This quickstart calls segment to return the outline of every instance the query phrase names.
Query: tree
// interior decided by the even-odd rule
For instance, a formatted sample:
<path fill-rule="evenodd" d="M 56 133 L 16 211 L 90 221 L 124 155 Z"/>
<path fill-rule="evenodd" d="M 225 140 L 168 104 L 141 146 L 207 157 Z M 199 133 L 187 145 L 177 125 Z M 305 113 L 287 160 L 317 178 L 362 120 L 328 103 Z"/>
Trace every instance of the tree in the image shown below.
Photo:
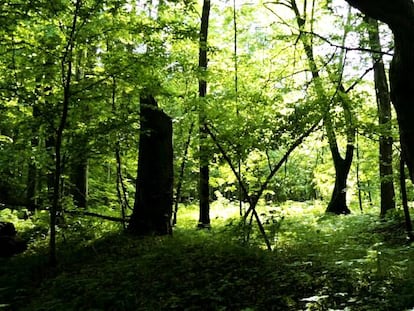
<path fill-rule="evenodd" d="M 134 208 L 129 225 L 128 230 L 134 234 L 139 235 L 165 235 L 172 234 L 171 224 L 173 189 L 173 159 L 172 136 L 172 122 L 170 117 L 158 109 L 155 99 L 150 95 L 141 98 L 141 121 L 137 178 Z"/>
<path fill-rule="evenodd" d="M 209 195 L 209 165 L 210 157 L 207 142 L 207 136 L 208 134 L 206 128 L 205 99 L 207 92 L 207 85 L 206 74 L 208 62 L 207 53 L 208 49 L 207 44 L 210 8 L 210 0 L 204 0 L 203 4 L 199 40 L 199 68 L 200 72 L 199 85 L 199 96 L 200 100 L 199 113 L 199 164 L 200 165 L 199 172 L 199 202 L 200 212 L 198 226 L 200 228 L 210 228 L 209 203 L 210 198 Z"/>
<path fill-rule="evenodd" d="M 128 218 L 127 202 L 133 203 L 139 128 L 139 97 L 148 86 L 160 107 L 173 119 L 176 172 L 177 193 L 183 192 L 182 198 L 193 197 L 197 189 L 192 187 L 200 175 L 201 203 L 199 219 L 201 226 L 210 226 L 209 203 L 216 193 L 230 200 L 237 200 L 238 185 L 244 183 L 243 200 L 253 202 L 265 183 L 263 197 L 267 200 L 308 199 L 313 188 L 325 183 L 324 194 L 331 195 L 335 165 L 323 166 L 314 158 L 336 158 L 338 175 L 344 177 L 350 170 L 350 151 L 353 147 L 354 121 L 359 120 L 361 157 L 371 156 L 369 161 L 361 160 L 361 178 L 369 182 L 372 190 L 380 182 L 371 166 L 377 159 L 368 143 L 371 128 L 364 130 L 375 110 L 367 96 L 367 85 L 357 84 L 359 93 L 351 97 L 346 85 L 357 83 L 356 71 L 365 70 L 361 50 L 350 55 L 352 48 L 343 45 L 342 28 L 323 26 L 328 7 L 335 14 L 337 6 L 327 7 L 330 1 L 323 2 L 312 8 L 312 1 L 280 0 L 276 12 L 280 17 L 276 22 L 267 8 L 277 3 L 243 0 L 205 3 L 200 25 L 196 1 L 127 1 L 82 0 L 73 37 L 72 52 L 67 52 L 77 0 L 68 3 L 37 1 L 35 5 L 19 0 L 12 0 L 0 8 L 0 20 L 5 26 L 0 31 L 0 112 L 0 134 L 10 138 L 10 142 L 0 142 L 0 196 L 11 202 L 49 210 L 57 181 L 55 159 L 60 158 L 59 196 L 57 209 L 72 210 L 73 205 L 84 206 L 89 181 L 88 205 L 101 208 L 122 206 L 124 219 Z M 306 147 L 296 149 L 283 164 L 284 174 L 273 173 L 275 178 L 266 183 L 268 176 L 298 138 L 323 116 L 327 135 L 320 132 L 311 134 Z M 338 182 L 331 200 L 340 212 L 347 212 L 345 196 L 346 178 L 337 178 Z M 232 174 L 217 144 L 223 148 L 236 169 L 239 179 Z M 357 96 L 364 91 L 365 110 L 356 114 Z M 64 103 L 68 105 L 64 128 L 60 132 Z M 320 147 L 332 149 L 330 153 L 315 155 Z M 215 143 L 207 134 L 206 124 L 217 139 Z M 360 57 L 361 63 L 355 61 L 351 70 L 350 57 Z M 200 123 L 195 122 L 193 132 L 190 125 L 198 113 Z M 353 175 L 349 173 L 348 184 L 353 187 Z M 329 19 L 339 23 L 338 16 L 329 15 Z M 326 179 L 318 179 L 317 173 L 323 171 Z M 294 4 L 299 7 L 295 20 Z"/>
<path fill-rule="evenodd" d="M 414 115 L 414 108 L 412 92 L 414 88 L 414 59 L 412 56 L 414 53 L 414 2 L 411 0 L 398 0 L 394 1 L 382 0 L 345 0 L 350 4 L 372 18 L 380 20 L 387 24 L 394 34 L 394 54 L 390 69 L 390 77 L 391 99 L 396 111 L 399 126 L 400 138 L 403 159 L 409 170 L 411 180 L 414 181 L 414 123 L 412 119 Z"/>
<path fill-rule="evenodd" d="M 248 239 L 253 218 L 255 218 L 261 233 L 265 241 L 267 247 L 270 251 L 272 248 L 260 218 L 256 210 L 259 200 L 262 196 L 273 178 L 282 166 L 286 162 L 293 151 L 312 133 L 317 129 L 320 119 L 318 119 L 313 125 L 308 128 L 305 132 L 301 134 L 292 141 L 286 151 L 280 159 L 275 163 L 273 165 L 269 164 L 270 171 L 262 184 L 260 184 L 257 190 L 251 193 L 248 190 L 249 186 L 242 180 L 242 176 L 240 174 L 240 170 L 237 169 L 229 155 L 223 147 L 213 132 L 206 125 L 206 129 L 222 155 L 225 161 L 230 167 L 240 186 L 244 196 L 249 203 L 249 207 L 243 217 L 244 224 L 251 214 L 247 235 L 247 239 Z"/>
<path fill-rule="evenodd" d="M 395 195 L 393 179 L 392 154 L 392 149 L 393 139 L 391 135 L 391 103 L 384 63 L 380 53 L 373 53 L 372 56 L 373 60 L 375 89 L 376 93 L 378 112 L 378 121 L 380 126 L 379 149 L 379 168 L 381 191 L 381 204 L 380 215 L 384 216 L 388 210 L 395 209 Z M 378 21 L 371 18 L 366 18 L 368 25 L 369 38 L 370 46 L 373 51 L 381 51 L 381 42 L 380 42 Z"/>
<path fill-rule="evenodd" d="M 326 94 L 325 88 L 322 83 L 322 78 L 315 59 L 312 42 L 309 35 L 305 33 L 306 18 L 301 15 L 295 0 L 290 0 L 290 6 L 295 14 L 297 24 L 300 31 L 299 37 L 302 42 L 312 76 L 312 81 L 315 86 L 315 90 L 320 101 L 328 106 L 321 109 L 325 110 L 323 117 L 324 124 L 335 169 L 335 182 L 330 201 L 326 210 L 328 212 L 338 214 L 348 214 L 350 211 L 346 203 L 347 181 L 353 158 L 354 151 L 355 131 L 351 114 L 351 107 L 341 80 L 338 83 L 337 90 L 338 100 L 342 108 L 345 121 L 347 143 L 344 158 L 340 153 L 336 136 L 333 119 L 331 112 L 331 101 Z M 304 10 L 307 10 L 306 5 Z"/>
<path fill-rule="evenodd" d="M 61 209 L 61 176 L 63 171 L 62 166 L 62 151 L 63 132 L 66 126 L 69 110 L 69 106 L 71 98 L 71 90 L 73 58 L 73 52 L 75 44 L 75 35 L 78 24 L 79 13 L 82 5 L 81 0 L 77 0 L 74 9 L 72 23 L 69 29 L 66 45 L 63 56 L 61 60 L 62 70 L 63 98 L 60 118 L 55 135 L 55 144 L 54 148 L 55 154 L 55 164 L 53 190 L 53 199 L 50 211 L 50 249 L 49 258 L 52 265 L 56 265 L 56 232 L 57 214 Z"/>

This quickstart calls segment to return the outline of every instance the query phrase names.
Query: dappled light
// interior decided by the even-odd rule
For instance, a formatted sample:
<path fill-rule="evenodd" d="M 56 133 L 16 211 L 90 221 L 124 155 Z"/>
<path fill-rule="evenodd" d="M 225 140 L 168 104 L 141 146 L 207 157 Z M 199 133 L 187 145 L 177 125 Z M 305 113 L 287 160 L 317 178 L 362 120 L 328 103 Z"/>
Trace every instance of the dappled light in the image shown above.
<path fill-rule="evenodd" d="M 320 209 L 312 208 L 313 202 L 297 204 L 291 201 L 292 211 L 287 203 L 281 207 L 281 212 L 285 212 L 285 217 L 275 233 L 274 249 L 271 253 L 263 249 L 263 241 L 254 228 L 250 242 L 246 246 L 236 218 L 212 218 L 214 225 L 210 231 L 194 231 L 196 206 L 180 206 L 181 225 L 176 228 L 172 237 L 156 237 L 138 238 L 124 234 L 109 221 L 88 221 L 85 227 L 77 226 L 76 219 L 68 219 L 65 239 L 59 237 L 60 265 L 53 271 L 49 271 L 43 255 L 47 250 L 47 243 L 38 242 L 32 243 L 28 251 L 7 261 L 2 259 L 1 271 L 2 303 L 13 305 L 20 310 L 104 309 L 109 310 L 169 310 L 173 309 L 212 310 L 226 309 L 237 310 L 323 310 L 329 308 L 339 310 L 401 310 L 413 301 L 414 267 L 410 259 L 414 254 L 412 248 L 404 242 L 403 220 L 400 215 L 382 221 L 372 214 L 338 218 L 324 215 Z M 213 204 L 212 215 L 222 215 L 237 210 L 237 206 Z M 25 220 L 19 220 L 18 227 L 30 230 Z M 91 227 L 96 228 L 94 237 L 89 235 Z M 271 231 L 271 225 L 265 225 L 267 230 Z M 43 230 L 39 226 L 34 232 Z"/>
<path fill-rule="evenodd" d="M 35 1 L 9 0 L 0 4 L 0 207 L 0 310 L 86 310 L 199 311 L 414 311 L 414 233 L 412 217 L 414 202 L 414 31 L 414 0 L 343 0 L 331 1 L 281 0 L 41 0 Z"/>

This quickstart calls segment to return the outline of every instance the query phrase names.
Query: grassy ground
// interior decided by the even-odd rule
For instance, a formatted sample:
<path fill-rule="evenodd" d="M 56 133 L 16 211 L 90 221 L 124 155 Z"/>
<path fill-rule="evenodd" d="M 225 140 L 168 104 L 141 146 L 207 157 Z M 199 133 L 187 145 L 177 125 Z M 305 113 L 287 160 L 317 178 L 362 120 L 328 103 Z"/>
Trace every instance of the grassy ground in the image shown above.
<path fill-rule="evenodd" d="M 47 267 L 47 240 L 43 237 L 47 232 L 40 224 L 45 216 L 40 214 L 36 222 L 14 220 L 27 236 L 35 237 L 28 251 L 9 259 L 0 259 L 0 310 L 265 310 L 408 310 L 414 306 L 414 251 L 406 241 L 401 217 L 397 214 L 383 221 L 370 214 L 334 217 L 325 215 L 317 204 L 290 202 L 281 207 L 261 207 L 260 214 L 273 245 L 273 252 L 265 250 L 263 240 L 254 224 L 249 243 L 245 242 L 245 229 L 237 218 L 238 208 L 223 200 L 213 203 L 212 214 L 212 229 L 208 231 L 195 230 L 197 210 L 194 206 L 182 207 L 173 237 L 159 237 L 137 238 L 123 234 L 121 228 L 114 223 L 93 219 L 68 219 L 66 226 L 59 234 L 59 266 L 53 269 Z"/>

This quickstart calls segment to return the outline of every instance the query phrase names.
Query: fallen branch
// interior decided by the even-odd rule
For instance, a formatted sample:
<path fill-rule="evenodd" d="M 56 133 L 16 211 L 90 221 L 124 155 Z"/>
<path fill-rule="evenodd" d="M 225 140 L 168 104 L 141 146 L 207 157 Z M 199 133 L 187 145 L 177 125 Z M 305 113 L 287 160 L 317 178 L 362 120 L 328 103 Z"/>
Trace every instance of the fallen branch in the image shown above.
<path fill-rule="evenodd" d="M 284 155 L 279 161 L 273 168 L 263 184 L 262 184 L 260 188 L 255 194 L 250 196 L 251 200 L 251 204 L 249 208 L 244 215 L 245 220 L 250 212 L 254 211 L 259 199 L 267 188 L 268 185 L 271 181 L 274 176 L 278 171 L 285 161 L 286 162 L 291 153 L 313 132 L 318 128 L 321 119 L 317 119 L 319 120 L 313 124 L 309 129 L 296 139 L 293 143 L 288 149 Z"/>
<path fill-rule="evenodd" d="M 91 212 L 83 211 L 65 210 L 64 209 L 64 213 L 77 216 L 87 216 L 100 218 L 111 221 L 120 222 L 124 222 L 124 219 L 118 217 L 103 215 Z"/>

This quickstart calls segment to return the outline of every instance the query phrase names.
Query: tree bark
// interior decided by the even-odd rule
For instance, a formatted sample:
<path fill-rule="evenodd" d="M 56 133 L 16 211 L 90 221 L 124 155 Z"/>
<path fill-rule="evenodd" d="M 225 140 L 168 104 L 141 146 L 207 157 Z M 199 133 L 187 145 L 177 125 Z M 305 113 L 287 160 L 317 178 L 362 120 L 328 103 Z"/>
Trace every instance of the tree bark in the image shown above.
<path fill-rule="evenodd" d="M 380 215 L 385 216 L 386 212 L 389 210 L 395 209 L 395 194 L 393 181 L 392 150 L 393 139 L 391 135 L 391 102 L 386 74 L 382 56 L 383 55 L 377 54 L 372 55 L 374 67 L 374 78 L 377 102 L 379 123 L 381 129 L 379 141 L 379 163 L 381 195 L 381 206 Z M 370 18 L 366 18 L 368 25 L 369 41 L 372 50 L 381 51 L 381 46 L 377 20 Z"/>
<path fill-rule="evenodd" d="M 329 203 L 326 212 L 330 213 L 341 214 L 349 214 L 350 212 L 346 202 L 347 183 L 347 179 L 352 162 L 354 146 L 349 144 L 348 143 L 346 150 L 346 155 L 343 159 L 337 150 L 337 152 L 331 149 L 335 170 L 335 183 L 330 202 Z"/>
<path fill-rule="evenodd" d="M 55 165 L 53 183 L 53 198 L 50 210 L 50 231 L 49 254 L 49 261 L 52 266 L 55 266 L 57 262 L 56 251 L 56 235 L 57 213 L 61 211 L 61 179 L 63 167 L 62 164 L 62 145 L 64 132 L 66 125 L 69 111 L 69 107 L 71 96 L 71 83 L 72 79 L 73 51 L 75 43 L 75 35 L 79 14 L 81 8 L 82 2 L 77 0 L 75 4 L 75 10 L 68 40 L 61 62 L 63 81 L 63 100 L 61 114 L 58 128 L 57 128 L 55 136 Z"/>
<path fill-rule="evenodd" d="M 332 122 L 329 115 L 324 117 L 324 123 L 326 130 L 330 149 L 335 169 L 335 183 L 330 202 L 325 212 L 339 214 L 348 214 L 351 212 L 347 205 L 346 199 L 347 185 L 347 180 L 353 159 L 355 146 L 354 147 L 355 139 L 355 129 L 352 121 L 350 109 L 342 83 L 339 87 L 338 93 L 343 110 L 344 117 L 346 121 L 346 132 L 347 143 L 345 153 L 345 157 L 341 156 Z"/>
<path fill-rule="evenodd" d="M 130 232 L 136 235 L 165 235 L 172 234 L 171 223 L 173 196 L 173 159 L 172 136 L 172 119 L 159 109 L 153 96 L 141 97 L 141 122 L 137 176 L 135 199 L 133 211 L 128 228 Z"/>
<path fill-rule="evenodd" d="M 199 166 L 199 217 L 198 228 L 210 228 L 210 223 L 209 188 L 209 161 L 210 159 L 208 147 L 206 142 L 208 134 L 206 130 L 206 124 L 205 103 L 204 99 L 207 92 L 207 82 L 205 77 L 208 63 L 207 52 L 207 42 L 209 22 L 210 6 L 210 0 L 204 0 L 202 11 L 201 23 L 199 41 L 199 67 L 200 71 L 199 86 L 199 95 L 200 99 L 199 114 Z"/>
<path fill-rule="evenodd" d="M 394 35 L 394 56 L 391 64 L 390 75 L 391 99 L 396 111 L 399 127 L 402 156 L 409 170 L 410 178 L 414 183 L 414 124 L 413 120 L 414 112 L 414 100 L 412 94 L 414 87 L 414 16 L 414 2 L 411 0 L 345 0 L 350 4 L 372 18 L 380 20 L 389 25 Z"/>
<path fill-rule="evenodd" d="M 346 200 L 347 180 L 353 158 L 355 135 L 355 129 L 352 120 L 349 104 L 341 82 L 338 87 L 338 96 L 344 112 L 343 112 L 346 122 L 347 130 L 346 128 L 347 144 L 345 154 L 345 158 L 342 157 L 339 150 L 334 127 L 329 112 L 329 106 L 323 117 L 324 126 L 326 131 L 329 145 L 335 169 L 335 183 L 331 198 L 326 211 L 327 212 L 338 214 L 349 214 L 350 210 L 347 206 Z M 316 62 L 314 56 L 312 41 L 302 32 L 299 37 L 303 45 L 315 87 L 315 90 L 321 102 L 329 103 L 329 101 L 321 81 L 319 70 Z M 303 31 L 306 21 L 301 15 L 298 8 L 295 0 L 291 0 L 291 5 L 296 17 L 298 28 Z"/>

